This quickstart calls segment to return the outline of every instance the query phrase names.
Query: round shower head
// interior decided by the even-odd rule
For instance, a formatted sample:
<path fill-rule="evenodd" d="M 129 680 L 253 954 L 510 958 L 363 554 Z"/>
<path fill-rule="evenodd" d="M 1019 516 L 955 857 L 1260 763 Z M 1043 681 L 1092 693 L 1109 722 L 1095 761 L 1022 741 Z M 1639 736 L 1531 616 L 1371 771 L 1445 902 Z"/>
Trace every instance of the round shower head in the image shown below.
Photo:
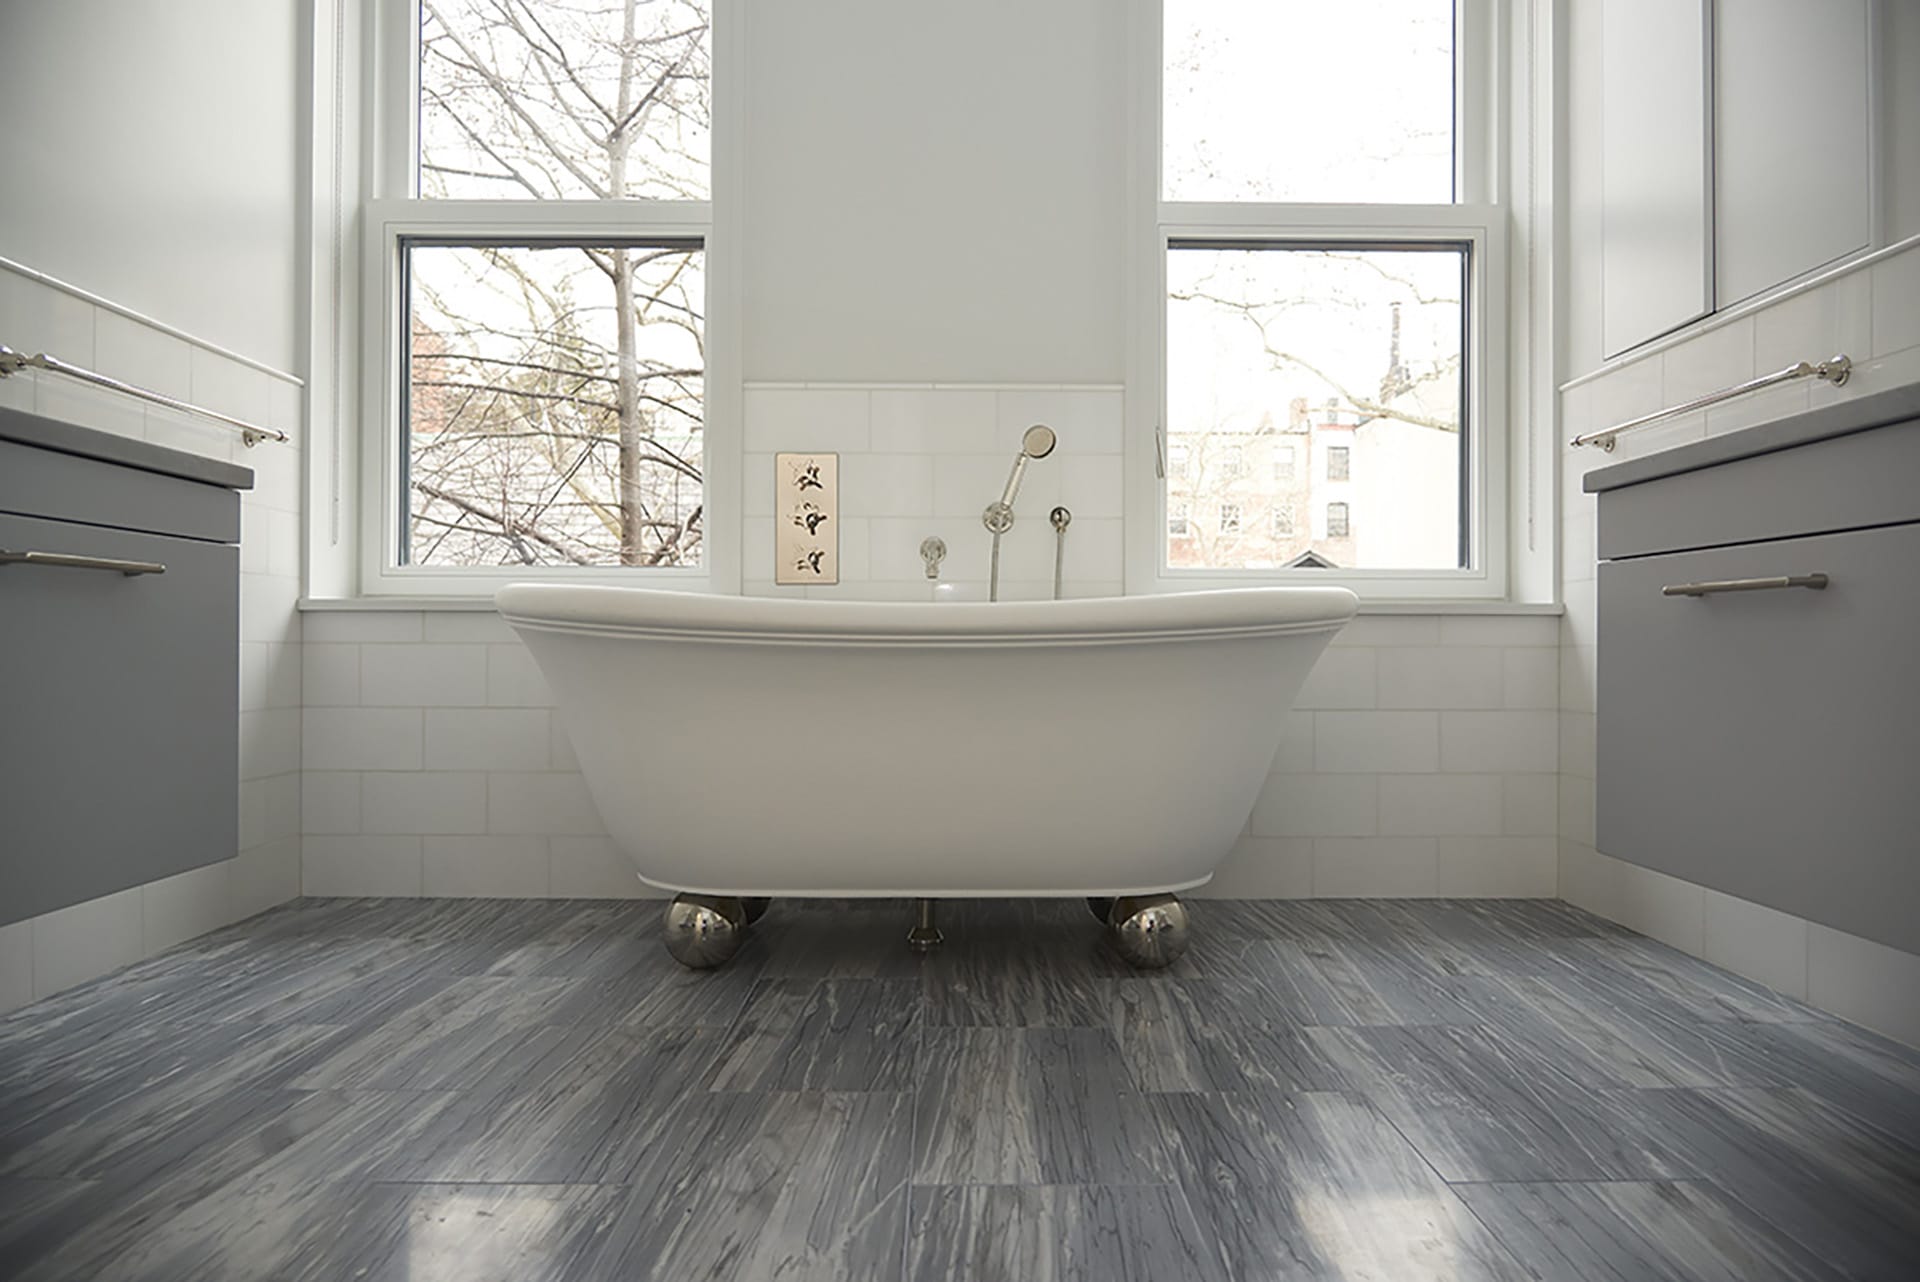
<path fill-rule="evenodd" d="M 1023 437 L 1022 452 L 1027 458 L 1040 459 L 1047 457 L 1055 448 L 1057 441 L 1056 433 L 1050 428 L 1044 425 L 1035 424 L 1027 429 Z"/>

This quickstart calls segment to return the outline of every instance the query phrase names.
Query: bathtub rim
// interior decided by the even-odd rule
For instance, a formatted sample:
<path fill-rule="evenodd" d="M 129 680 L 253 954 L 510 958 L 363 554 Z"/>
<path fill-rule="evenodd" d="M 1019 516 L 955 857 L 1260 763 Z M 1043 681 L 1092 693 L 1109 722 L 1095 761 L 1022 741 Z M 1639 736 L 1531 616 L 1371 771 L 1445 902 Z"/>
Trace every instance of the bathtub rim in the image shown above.
<path fill-rule="evenodd" d="M 495 593 L 495 607 L 503 619 L 518 629 L 591 636 L 792 645 L 994 646 L 1145 643 L 1338 632 L 1356 615 L 1358 597 L 1339 586 L 1264 586 L 1163 594 L 1031 602 L 865 602 L 690 593 L 643 587 L 527 583 L 508 585 Z"/>

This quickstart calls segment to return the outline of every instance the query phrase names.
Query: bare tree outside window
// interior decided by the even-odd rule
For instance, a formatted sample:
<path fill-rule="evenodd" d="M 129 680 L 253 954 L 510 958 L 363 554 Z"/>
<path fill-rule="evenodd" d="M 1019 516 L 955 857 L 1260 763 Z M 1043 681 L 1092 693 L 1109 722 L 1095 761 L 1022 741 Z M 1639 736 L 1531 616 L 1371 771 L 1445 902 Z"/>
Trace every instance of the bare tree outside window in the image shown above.
<path fill-rule="evenodd" d="M 705 332 L 703 255 L 699 241 L 610 240 L 408 245 L 408 526 L 402 560 L 419 565 L 698 565 L 702 546 Z M 424 199 L 703 200 L 709 195 L 709 5 L 681 0 L 422 0 L 419 182 Z"/>
<path fill-rule="evenodd" d="M 710 7 L 706 0 L 421 0 L 420 195 L 430 198 L 497 199 L 706 199 L 709 195 L 710 67 Z"/>

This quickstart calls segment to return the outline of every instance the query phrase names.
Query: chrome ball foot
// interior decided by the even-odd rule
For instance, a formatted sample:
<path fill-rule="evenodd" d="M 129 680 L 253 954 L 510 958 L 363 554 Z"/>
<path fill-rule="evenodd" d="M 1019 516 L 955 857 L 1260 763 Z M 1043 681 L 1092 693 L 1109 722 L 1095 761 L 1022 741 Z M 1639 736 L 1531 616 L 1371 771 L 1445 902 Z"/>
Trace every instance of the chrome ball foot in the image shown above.
<path fill-rule="evenodd" d="M 1127 962 L 1141 969 L 1158 969 L 1170 965 L 1185 953 L 1189 943 L 1190 919 L 1186 907 L 1172 894 L 1121 897 L 1113 901 L 1108 917 L 1110 935 L 1117 950 Z"/>
<path fill-rule="evenodd" d="M 668 950 L 675 960 L 692 969 L 708 969 L 722 965 L 738 951 L 749 920 L 747 908 L 739 898 L 681 893 L 668 904 L 665 916 L 665 940 Z"/>
<path fill-rule="evenodd" d="M 917 899 L 917 920 L 907 937 L 908 946 L 917 952 L 927 952 L 941 944 L 945 938 L 936 923 L 936 900 L 929 898 Z"/>

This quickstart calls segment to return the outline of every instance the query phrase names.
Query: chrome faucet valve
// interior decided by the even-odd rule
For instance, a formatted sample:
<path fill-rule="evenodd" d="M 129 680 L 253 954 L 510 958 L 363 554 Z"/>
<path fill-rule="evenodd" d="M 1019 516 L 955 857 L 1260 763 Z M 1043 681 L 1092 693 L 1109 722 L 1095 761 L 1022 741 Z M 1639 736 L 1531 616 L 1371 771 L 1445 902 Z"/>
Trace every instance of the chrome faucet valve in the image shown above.
<path fill-rule="evenodd" d="M 920 544 L 919 552 L 925 565 L 927 579 L 939 579 L 940 565 L 947 553 L 947 548 L 943 540 L 937 536 L 929 536 Z"/>

